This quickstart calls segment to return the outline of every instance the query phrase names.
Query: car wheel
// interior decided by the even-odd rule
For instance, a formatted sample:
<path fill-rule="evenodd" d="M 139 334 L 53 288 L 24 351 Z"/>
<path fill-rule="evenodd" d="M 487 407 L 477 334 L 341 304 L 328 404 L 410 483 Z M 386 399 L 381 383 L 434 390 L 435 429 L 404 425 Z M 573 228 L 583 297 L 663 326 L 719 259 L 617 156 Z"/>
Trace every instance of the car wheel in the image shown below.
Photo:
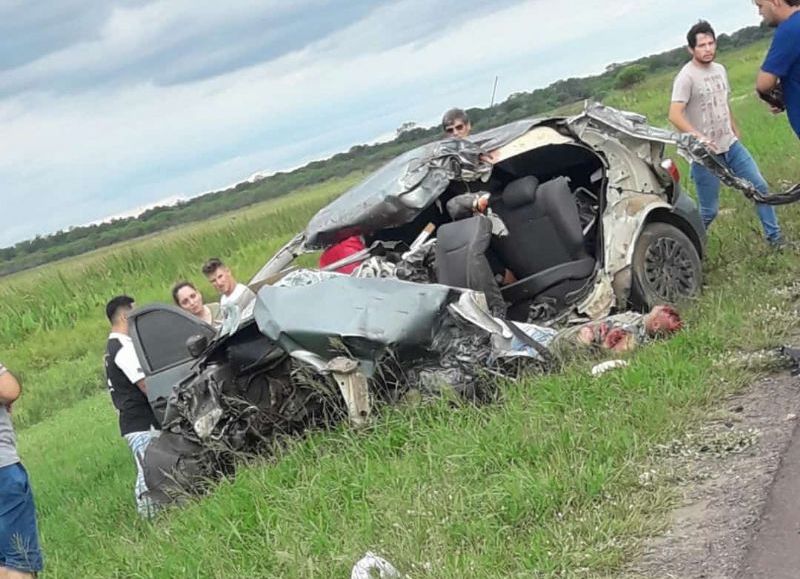
<path fill-rule="evenodd" d="M 648 310 L 658 304 L 675 304 L 699 295 L 702 284 L 702 265 L 697 249 L 688 237 L 678 227 L 662 222 L 654 222 L 646 225 L 636 244 L 632 261 L 632 273 L 631 302 L 637 309 Z"/>

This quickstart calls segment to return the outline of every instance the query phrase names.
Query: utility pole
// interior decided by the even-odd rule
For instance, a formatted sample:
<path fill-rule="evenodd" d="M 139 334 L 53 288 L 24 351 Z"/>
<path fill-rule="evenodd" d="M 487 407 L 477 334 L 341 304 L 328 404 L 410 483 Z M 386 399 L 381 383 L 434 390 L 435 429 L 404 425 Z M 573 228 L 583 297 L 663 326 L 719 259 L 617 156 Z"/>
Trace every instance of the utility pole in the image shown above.
<path fill-rule="evenodd" d="M 490 108 L 494 106 L 495 99 L 497 86 L 498 84 L 499 76 L 496 75 L 492 92 L 491 102 L 490 104 Z"/>

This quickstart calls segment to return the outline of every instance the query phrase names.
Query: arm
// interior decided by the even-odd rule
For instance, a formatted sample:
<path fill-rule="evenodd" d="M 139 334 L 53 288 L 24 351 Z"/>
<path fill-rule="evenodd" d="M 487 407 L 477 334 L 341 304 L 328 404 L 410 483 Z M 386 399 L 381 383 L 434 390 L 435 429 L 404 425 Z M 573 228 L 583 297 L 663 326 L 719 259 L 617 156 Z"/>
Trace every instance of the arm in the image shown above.
<path fill-rule="evenodd" d="M 687 119 L 685 115 L 685 111 L 687 104 L 683 102 L 672 101 L 670 105 L 668 119 L 681 133 L 689 133 L 699 137 L 700 134 Z"/>
<path fill-rule="evenodd" d="M 7 406 L 16 401 L 19 397 L 21 393 L 21 387 L 16 378 L 1 365 L 0 366 L 0 405 L 4 405 Z"/>
<path fill-rule="evenodd" d="M 716 144 L 693 126 L 685 116 L 686 102 L 681 102 L 673 101 L 670 106 L 669 117 L 669 121 L 681 132 L 691 134 L 703 143 L 707 145 L 709 149 L 716 153 L 717 149 Z"/>
<path fill-rule="evenodd" d="M 776 30 L 770 47 L 756 79 L 756 89 L 761 99 L 768 103 L 774 113 L 781 112 L 785 109 L 781 92 L 780 79 L 788 76 L 792 68 L 800 57 L 800 44 L 796 40 L 794 32 L 788 28 L 780 27 Z"/>
<path fill-rule="evenodd" d="M 686 116 L 685 112 L 692 95 L 693 84 L 691 78 L 682 71 L 676 77 L 673 84 L 672 94 L 668 117 L 669 121 L 681 132 L 691 134 L 702 140 L 706 140 L 704 136 L 693 126 Z"/>
<path fill-rule="evenodd" d="M 756 85 L 756 90 L 760 98 L 769 105 L 771 112 L 776 114 L 785 111 L 785 106 L 783 99 L 779 79 L 776 75 L 761 70 L 757 76 Z"/>
<path fill-rule="evenodd" d="M 145 380 L 145 376 L 141 368 L 141 365 L 132 346 L 126 343 L 119 351 L 115 357 L 114 362 L 122 371 L 126 376 L 130 382 L 137 386 L 141 392 L 147 395 L 147 390 Z"/>
<path fill-rule="evenodd" d="M 761 95 L 767 94 L 771 91 L 775 89 L 778 83 L 778 77 L 771 73 L 760 70 L 757 76 L 756 83 L 756 91 Z"/>
<path fill-rule="evenodd" d="M 144 378 L 134 383 L 144 395 L 147 396 L 147 389 Z"/>
<path fill-rule="evenodd" d="M 737 139 L 741 139 L 741 134 L 732 111 L 729 103 L 728 105 L 729 115 L 731 127 L 732 130 Z"/>

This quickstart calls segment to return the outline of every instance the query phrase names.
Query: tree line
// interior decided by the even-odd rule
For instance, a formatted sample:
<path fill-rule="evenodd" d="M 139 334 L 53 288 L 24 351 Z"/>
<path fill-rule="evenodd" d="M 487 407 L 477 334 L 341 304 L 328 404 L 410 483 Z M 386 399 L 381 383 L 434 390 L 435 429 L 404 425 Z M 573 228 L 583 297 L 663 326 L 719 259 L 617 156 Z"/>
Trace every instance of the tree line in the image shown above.
<path fill-rule="evenodd" d="M 0 249 L 0 276 L 87 252 L 91 250 L 161 231 L 175 225 L 204 220 L 211 216 L 235 210 L 358 171 L 369 171 L 408 150 L 441 137 L 441 127 L 421 128 L 408 122 L 393 141 L 370 145 L 355 145 L 347 151 L 288 172 L 280 172 L 255 182 L 244 182 L 224 190 L 208 193 L 168 206 L 160 206 L 145 211 L 136 217 L 122 218 L 103 223 L 72 228 L 49 235 L 40 236 Z M 467 110 L 474 128 L 478 131 L 547 112 L 559 107 L 586 99 L 602 100 L 611 90 L 631 88 L 653 73 L 677 68 L 688 60 L 686 49 L 682 47 L 627 63 L 610 65 L 601 75 L 560 80 L 545 88 L 512 94 L 504 101 L 490 108 L 472 108 Z M 720 52 L 741 47 L 771 36 L 772 31 L 764 26 L 744 28 L 731 35 L 719 35 L 718 44 Z"/>

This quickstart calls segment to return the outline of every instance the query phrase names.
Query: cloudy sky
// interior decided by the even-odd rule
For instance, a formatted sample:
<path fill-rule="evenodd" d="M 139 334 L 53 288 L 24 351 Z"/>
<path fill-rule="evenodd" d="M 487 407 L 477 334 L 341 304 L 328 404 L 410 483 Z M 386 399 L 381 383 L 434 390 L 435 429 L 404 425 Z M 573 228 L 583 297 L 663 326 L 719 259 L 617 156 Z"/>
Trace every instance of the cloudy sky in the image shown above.
<path fill-rule="evenodd" d="M 495 75 L 499 75 L 498 101 L 512 93 L 542 87 L 560 78 L 597 73 L 609 64 L 680 46 L 686 29 L 701 16 L 710 20 L 720 33 L 759 23 L 755 8 L 748 0 L 617 0 L 613 2 L 529 0 L 227 0 L 0 0 L 0 213 L 3 217 L 0 246 L 63 228 L 128 213 L 164 200 L 191 196 L 241 181 L 256 171 L 281 171 L 385 136 L 407 120 L 430 126 L 448 106 L 488 106 Z"/>

